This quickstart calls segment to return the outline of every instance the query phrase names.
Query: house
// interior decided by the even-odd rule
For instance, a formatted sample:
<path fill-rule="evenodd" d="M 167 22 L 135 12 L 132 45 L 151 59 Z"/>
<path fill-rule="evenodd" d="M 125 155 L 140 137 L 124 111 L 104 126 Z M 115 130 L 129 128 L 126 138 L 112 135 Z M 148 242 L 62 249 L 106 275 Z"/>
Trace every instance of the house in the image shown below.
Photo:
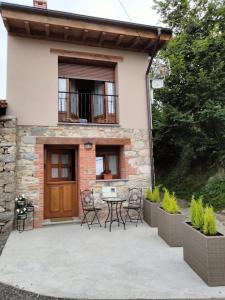
<path fill-rule="evenodd" d="M 5 3 L 1 3 L 0 8 L 3 21 L 8 33 L 7 76 L 7 116 L 1 120 L 6 150 L 3 170 L 6 181 L 3 186 L 2 199 L 11 203 L 7 206 L 12 209 L 15 195 L 23 194 L 35 204 L 35 227 L 41 227 L 45 219 L 79 216 L 81 212 L 79 191 L 90 188 L 94 190 L 95 195 L 98 200 L 104 186 L 116 187 L 119 194 L 125 194 L 128 187 L 148 187 L 151 182 L 151 107 L 148 94 L 149 85 L 147 76 L 152 59 L 171 37 L 170 29 L 80 15 L 58 11 L 48 10 L 46 1 L 34 0 L 34 7 Z M 6 167 L 9 163 L 13 164 L 11 171 Z"/>

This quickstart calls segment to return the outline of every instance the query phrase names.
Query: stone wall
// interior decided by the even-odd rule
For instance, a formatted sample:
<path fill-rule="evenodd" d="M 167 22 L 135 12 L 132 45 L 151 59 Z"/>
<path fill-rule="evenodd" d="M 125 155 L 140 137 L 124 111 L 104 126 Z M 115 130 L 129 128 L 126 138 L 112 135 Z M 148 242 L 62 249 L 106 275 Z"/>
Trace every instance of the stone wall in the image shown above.
<path fill-rule="evenodd" d="M 56 127 L 46 127 L 18 126 L 17 131 L 18 135 L 17 168 L 16 180 L 17 184 L 17 194 L 25 194 L 29 200 L 35 204 L 36 208 L 36 213 L 35 220 L 36 227 L 40 227 L 42 221 L 40 216 L 43 215 L 43 194 L 44 174 L 43 145 L 37 144 L 37 137 L 59 137 L 88 138 L 122 138 L 131 140 L 131 145 L 124 145 L 123 156 L 123 177 L 121 180 L 101 181 L 95 179 L 95 145 L 92 151 L 84 149 L 83 145 L 79 145 L 80 182 L 80 189 L 89 188 L 93 188 L 96 199 L 100 201 L 100 196 L 103 186 L 116 186 L 119 195 L 126 197 L 127 193 L 129 187 L 141 187 L 145 188 L 150 185 L 151 180 L 150 175 L 149 142 L 148 131 L 143 129 L 127 129 L 116 126 L 72 125 L 60 125 Z M 89 162 L 92 155 L 92 163 Z"/>
<path fill-rule="evenodd" d="M 14 208 L 16 188 L 15 174 L 16 166 L 16 150 L 17 152 L 16 143 L 16 126 L 17 122 L 15 117 L 7 116 L 1 116 L 0 119 L 0 222 L 6 223 L 3 229 L 3 232 L 8 233 L 12 228 L 14 213 Z"/>

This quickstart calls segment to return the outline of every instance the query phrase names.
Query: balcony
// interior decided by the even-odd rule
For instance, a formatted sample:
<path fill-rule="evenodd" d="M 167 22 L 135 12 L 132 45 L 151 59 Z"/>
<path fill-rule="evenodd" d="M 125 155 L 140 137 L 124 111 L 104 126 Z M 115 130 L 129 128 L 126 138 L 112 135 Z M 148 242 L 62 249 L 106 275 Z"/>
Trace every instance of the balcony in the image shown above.
<path fill-rule="evenodd" d="M 66 92 L 58 91 L 58 118 L 59 122 L 66 123 L 86 123 L 109 124 L 118 124 L 118 116 L 117 109 L 118 97 L 117 95 L 101 94 L 94 93 L 72 92 Z"/>

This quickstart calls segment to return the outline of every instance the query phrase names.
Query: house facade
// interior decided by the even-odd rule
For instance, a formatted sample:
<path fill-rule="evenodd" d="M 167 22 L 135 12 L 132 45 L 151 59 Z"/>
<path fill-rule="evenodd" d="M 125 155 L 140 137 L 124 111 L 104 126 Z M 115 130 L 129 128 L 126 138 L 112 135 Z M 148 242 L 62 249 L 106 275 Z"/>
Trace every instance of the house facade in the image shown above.
<path fill-rule="evenodd" d="M 24 194 L 35 206 L 35 227 L 41 227 L 45 219 L 72 217 L 79 217 L 81 213 L 80 190 L 93 189 L 96 199 L 100 199 L 103 186 L 116 187 L 118 195 L 125 195 L 128 187 L 148 187 L 151 182 L 151 132 L 150 123 L 151 112 L 146 82 L 149 61 L 171 37 L 171 31 L 168 29 L 78 15 L 56 11 L 48 10 L 45 1 L 34 1 L 36 7 L 30 7 L 5 3 L 1 3 L 1 14 L 8 33 L 7 76 L 7 100 L 8 106 L 6 119 L 15 136 L 14 142 L 15 167 L 11 184 L 15 186 L 11 195 Z M 3 169 L 5 178 L 12 175 Z M 10 133 L 4 129 L 6 136 Z M 7 124 L 1 126 L 7 128 Z"/>

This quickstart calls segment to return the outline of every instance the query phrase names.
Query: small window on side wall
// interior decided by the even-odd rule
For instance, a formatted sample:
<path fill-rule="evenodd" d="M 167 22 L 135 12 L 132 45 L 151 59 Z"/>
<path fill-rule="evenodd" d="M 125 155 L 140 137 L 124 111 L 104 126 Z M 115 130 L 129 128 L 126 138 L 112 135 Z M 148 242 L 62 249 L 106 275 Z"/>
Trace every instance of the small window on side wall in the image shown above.
<path fill-rule="evenodd" d="M 97 146 L 96 149 L 96 179 L 103 179 L 107 180 L 112 179 L 116 179 L 120 178 L 120 157 L 121 147 L 119 146 Z"/>

